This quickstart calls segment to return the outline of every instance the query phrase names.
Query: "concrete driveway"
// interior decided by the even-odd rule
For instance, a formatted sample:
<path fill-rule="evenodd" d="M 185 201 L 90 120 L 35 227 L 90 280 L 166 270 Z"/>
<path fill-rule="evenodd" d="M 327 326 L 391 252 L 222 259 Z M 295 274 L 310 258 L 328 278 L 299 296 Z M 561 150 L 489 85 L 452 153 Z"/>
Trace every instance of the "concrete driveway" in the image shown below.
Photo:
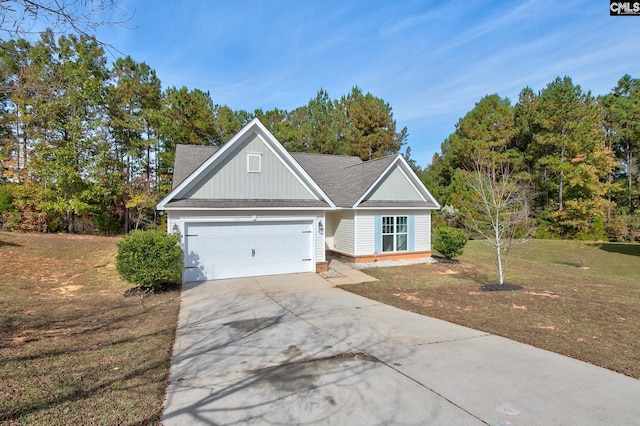
<path fill-rule="evenodd" d="M 308 273 L 185 284 L 162 423 L 166 425 L 223 424 L 334 424 L 338 425 L 411 424 L 571 425 L 636 424 L 640 418 L 640 381 L 585 363 L 485 333 L 393 308 L 335 288 L 317 274 Z"/>

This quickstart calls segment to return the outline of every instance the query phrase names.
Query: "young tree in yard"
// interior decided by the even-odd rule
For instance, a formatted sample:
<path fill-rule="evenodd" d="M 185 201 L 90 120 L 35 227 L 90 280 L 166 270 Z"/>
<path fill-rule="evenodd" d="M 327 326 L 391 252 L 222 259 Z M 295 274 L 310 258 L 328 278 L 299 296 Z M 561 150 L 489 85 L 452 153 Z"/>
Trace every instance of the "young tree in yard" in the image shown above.
<path fill-rule="evenodd" d="M 434 160 L 427 173 L 437 182 L 443 202 L 461 208 L 465 198 L 465 186 L 460 178 L 463 171 L 470 171 L 474 169 L 474 164 L 468 159 L 484 157 L 487 161 L 502 162 L 509 161 L 514 168 L 522 164 L 522 152 L 511 148 L 516 131 L 514 120 L 514 110 L 511 106 L 508 98 L 502 98 L 495 93 L 484 97 L 475 104 L 474 108 L 457 122 L 455 130 L 441 145 L 442 154 L 434 156 Z"/>
<path fill-rule="evenodd" d="M 472 200 L 464 207 L 465 219 L 465 224 L 471 232 L 476 234 L 483 238 L 485 243 L 494 250 L 498 275 L 499 285 L 503 285 L 508 263 L 510 249 L 515 242 L 526 242 L 530 235 L 529 212 L 529 198 L 524 186 L 516 180 L 507 163 L 498 164 L 481 158 L 475 161 L 475 170 L 466 173 L 466 182 L 472 193 Z"/>

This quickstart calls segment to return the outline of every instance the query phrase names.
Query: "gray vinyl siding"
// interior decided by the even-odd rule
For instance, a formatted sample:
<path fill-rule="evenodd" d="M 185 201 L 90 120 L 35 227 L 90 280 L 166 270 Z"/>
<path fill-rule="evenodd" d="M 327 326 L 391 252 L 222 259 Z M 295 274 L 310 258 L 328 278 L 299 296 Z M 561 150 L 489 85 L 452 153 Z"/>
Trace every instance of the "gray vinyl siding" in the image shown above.
<path fill-rule="evenodd" d="M 424 199 L 411 184 L 409 180 L 402 172 L 399 167 L 396 167 L 379 185 L 368 199 L 369 200 L 382 201 L 423 201 Z"/>
<path fill-rule="evenodd" d="M 335 231 L 333 237 L 334 250 L 350 255 L 355 255 L 355 228 L 354 211 L 339 211 L 334 215 L 335 225 Z"/>
<path fill-rule="evenodd" d="M 222 163 L 202 178 L 201 184 L 188 191 L 183 198 L 212 199 L 316 199 L 292 172 L 265 144 L 258 135 L 255 135 L 246 142 L 226 161 Z M 261 173 L 248 173 L 247 168 L 247 154 L 261 154 Z"/>
<path fill-rule="evenodd" d="M 431 251 L 430 211 L 402 210 L 372 210 L 370 211 L 359 211 L 356 217 L 355 223 L 357 224 L 356 232 L 357 238 L 357 256 L 367 255 L 371 255 L 375 253 L 375 216 L 414 216 L 414 251 Z"/>

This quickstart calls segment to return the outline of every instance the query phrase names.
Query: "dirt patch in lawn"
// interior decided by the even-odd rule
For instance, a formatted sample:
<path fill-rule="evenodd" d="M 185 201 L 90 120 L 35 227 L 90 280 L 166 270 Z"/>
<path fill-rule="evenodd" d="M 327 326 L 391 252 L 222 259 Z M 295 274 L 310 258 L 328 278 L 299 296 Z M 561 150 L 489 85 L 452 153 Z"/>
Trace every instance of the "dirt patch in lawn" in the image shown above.
<path fill-rule="evenodd" d="M 141 297 L 125 297 L 124 293 L 132 287 L 118 278 L 114 265 L 117 237 L 0 233 L 0 378 L 0 424 L 156 424 L 160 419 L 179 305 L 179 289 Z"/>
<path fill-rule="evenodd" d="M 404 309 L 495 334 L 592 363 L 640 379 L 640 340 L 637 336 L 640 325 L 640 264 L 637 256 L 629 256 L 628 252 L 637 253 L 636 247 L 625 247 L 615 250 L 601 250 L 598 245 L 585 245 L 581 254 L 588 264 L 589 269 L 580 269 L 579 264 L 571 259 L 575 254 L 575 242 L 535 240 L 514 250 L 506 279 L 520 288 L 515 291 L 482 291 L 483 286 L 494 285 L 496 274 L 492 259 L 479 242 L 471 240 L 458 264 L 430 263 L 400 267 L 371 269 L 364 271 L 380 280 L 376 282 L 344 286 L 345 290 Z"/>

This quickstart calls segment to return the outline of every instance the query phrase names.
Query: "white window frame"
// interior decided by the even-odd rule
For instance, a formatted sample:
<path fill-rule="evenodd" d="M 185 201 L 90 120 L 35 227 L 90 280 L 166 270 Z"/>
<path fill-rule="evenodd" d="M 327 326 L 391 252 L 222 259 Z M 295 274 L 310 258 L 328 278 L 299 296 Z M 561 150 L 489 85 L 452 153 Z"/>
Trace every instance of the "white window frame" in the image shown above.
<path fill-rule="evenodd" d="M 409 250 L 409 219 L 407 215 L 400 215 L 398 216 L 382 216 L 381 221 L 381 248 L 382 252 L 405 252 Z M 385 250 L 386 247 L 385 242 L 385 236 L 392 236 L 393 243 L 392 250 Z M 404 236 L 404 249 L 398 249 L 399 244 L 398 244 L 400 236 Z"/>

